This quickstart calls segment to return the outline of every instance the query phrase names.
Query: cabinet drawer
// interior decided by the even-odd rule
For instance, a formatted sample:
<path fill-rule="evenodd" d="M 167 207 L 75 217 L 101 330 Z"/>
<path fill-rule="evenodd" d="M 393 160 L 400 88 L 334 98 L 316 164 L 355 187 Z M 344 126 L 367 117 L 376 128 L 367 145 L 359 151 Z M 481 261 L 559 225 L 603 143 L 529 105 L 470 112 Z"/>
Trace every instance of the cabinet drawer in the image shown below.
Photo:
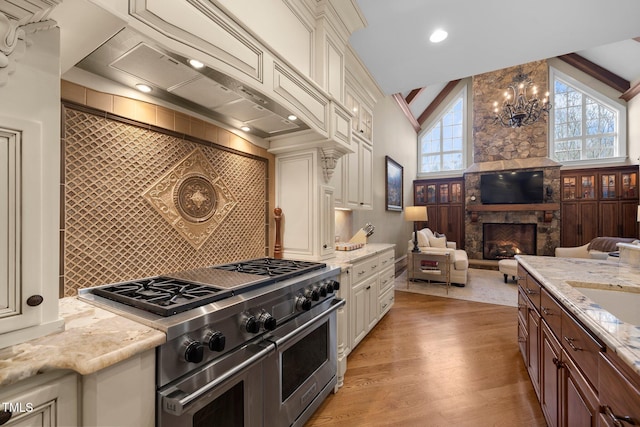
<path fill-rule="evenodd" d="M 354 284 L 371 276 L 379 270 L 379 260 L 378 256 L 373 256 L 361 261 L 353 264 L 353 282 Z"/>
<path fill-rule="evenodd" d="M 395 279 L 395 272 L 394 268 L 388 268 L 380 272 L 379 283 L 379 291 L 381 295 L 388 291 L 389 289 L 393 287 Z"/>
<path fill-rule="evenodd" d="M 394 300 L 394 289 L 389 289 L 388 291 L 380 296 L 379 303 L 379 308 L 380 318 L 389 311 L 393 304 Z"/>
<path fill-rule="evenodd" d="M 540 302 L 541 286 L 531 275 L 527 274 L 525 281 L 525 292 L 533 304 L 533 305 L 539 312 L 540 308 Z"/>
<path fill-rule="evenodd" d="M 546 322 L 556 337 L 561 336 L 562 310 L 558 303 L 555 300 L 545 289 L 542 288 L 540 298 L 541 299 L 540 308 L 541 316 Z"/>
<path fill-rule="evenodd" d="M 592 387 L 596 388 L 598 385 L 598 364 L 599 352 L 604 351 L 604 347 L 593 337 L 566 311 L 562 310 L 561 344 L 565 348 L 566 352 L 576 363 L 582 371 Z"/>
<path fill-rule="evenodd" d="M 616 425 L 614 422 L 614 416 L 620 418 L 628 417 L 634 423 L 626 422 L 622 422 L 622 426 L 633 425 L 640 425 L 640 380 L 636 374 L 634 379 L 619 369 L 607 354 L 601 353 L 599 357 L 599 393 L 601 417 L 608 421 L 606 425 Z M 612 355 L 611 358 L 616 357 Z"/>
<path fill-rule="evenodd" d="M 520 287 L 518 289 L 518 314 L 519 320 L 522 324 L 526 326 L 527 318 L 527 306 L 528 308 L 527 299 L 524 289 Z"/>
<path fill-rule="evenodd" d="M 380 270 L 387 268 L 391 266 L 395 265 L 395 251 L 394 249 L 390 249 L 383 252 L 378 256 L 379 260 L 379 264 Z"/>

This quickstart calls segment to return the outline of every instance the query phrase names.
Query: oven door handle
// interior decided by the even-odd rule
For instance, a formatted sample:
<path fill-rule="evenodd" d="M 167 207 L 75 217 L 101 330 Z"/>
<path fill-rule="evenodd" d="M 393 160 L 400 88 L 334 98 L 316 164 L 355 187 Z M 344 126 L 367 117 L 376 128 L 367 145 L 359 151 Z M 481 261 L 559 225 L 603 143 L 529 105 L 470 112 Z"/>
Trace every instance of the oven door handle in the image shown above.
<path fill-rule="evenodd" d="M 345 305 L 346 301 L 343 299 L 338 298 L 334 298 L 331 303 L 330 308 L 323 312 L 318 316 L 312 318 L 308 321 L 283 336 L 279 336 L 275 335 L 271 337 L 276 339 L 272 341 L 276 344 L 276 347 L 281 346 L 285 342 L 297 336 L 305 330 L 317 324 L 318 322 L 327 317 Z"/>
<path fill-rule="evenodd" d="M 208 392 L 255 363 L 259 362 L 275 350 L 273 345 L 269 345 L 218 377 L 214 380 L 199 388 L 195 391 L 191 393 L 186 393 L 179 389 L 175 389 L 166 395 L 162 395 L 162 406 L 165 412 L 178 416 L 182 415 L 189 405 Z"/>

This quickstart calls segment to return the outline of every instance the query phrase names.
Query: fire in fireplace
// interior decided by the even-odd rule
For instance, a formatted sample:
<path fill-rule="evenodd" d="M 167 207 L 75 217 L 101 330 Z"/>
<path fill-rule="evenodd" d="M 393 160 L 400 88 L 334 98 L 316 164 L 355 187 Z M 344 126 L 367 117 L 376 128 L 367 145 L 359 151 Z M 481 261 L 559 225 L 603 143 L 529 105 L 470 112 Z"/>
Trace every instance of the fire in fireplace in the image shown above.
<path fill-rule="evenodd" d="M 523 254 L 536 255 L 536 238 L 537 224 L 495 223 L 483 223 L 483 258 L 493 260 L 507 259 L 512 258 L 516 255 Z"/>

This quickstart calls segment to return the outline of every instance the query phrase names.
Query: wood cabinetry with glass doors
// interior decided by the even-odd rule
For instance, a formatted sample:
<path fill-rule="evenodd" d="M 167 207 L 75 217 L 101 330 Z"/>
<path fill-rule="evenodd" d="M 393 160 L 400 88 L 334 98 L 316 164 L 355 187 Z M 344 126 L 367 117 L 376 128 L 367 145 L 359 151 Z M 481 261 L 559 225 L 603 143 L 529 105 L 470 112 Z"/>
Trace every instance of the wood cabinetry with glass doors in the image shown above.
<path fill-rule="evenodd" d="M 639 200 L 638 181 L 639 170 L 637 166 L 626 166 L 625 167 L 567 170 L 561 171 L 561 246 L 578 246 L 588 243 L 595 237 L 601 236 L 614 237 L 638 237 L 637 208 Z"/>
<path fill-rule="evenodd" d="M 428 221 L 417 224 L 419 228 L 429 227 L 432 231 L 441 233 L 446 235 L 448 241 L 456 242 L 458 249 L 464 249 L 464 180 L 461 178 L 454 179 L 420 180 L 414 180 L 414 206 L 427 206 Z"/>

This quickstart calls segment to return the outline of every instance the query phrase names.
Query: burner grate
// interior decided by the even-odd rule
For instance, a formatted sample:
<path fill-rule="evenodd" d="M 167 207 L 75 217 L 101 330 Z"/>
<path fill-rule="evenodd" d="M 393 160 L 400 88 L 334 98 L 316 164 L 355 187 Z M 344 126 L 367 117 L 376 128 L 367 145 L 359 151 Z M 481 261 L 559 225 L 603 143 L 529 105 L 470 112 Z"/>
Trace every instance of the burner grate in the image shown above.
<path fill-rule="evenodd" d="M 213 287 L 181 281 L 176 279 L 170 279 L 159 277 L 151 278 L 96 288 L 92 290 L 93 293 L 114 301 L 120 302 L 134 307 L 141 308 L 165 317 L 225 298 L 232 295 L 232 291 L 222 291 Z"/>
<path fill-rule="evenodd" d="M 266 276 L 277 278 L 288 278 L 326 267 L 326 264 L 306 261 L 291 260 L 268 258 L 261 258 L 252 260 L 215 266 L 214 268 L 229 271 L 240 272 L 250 274 Z"/>

